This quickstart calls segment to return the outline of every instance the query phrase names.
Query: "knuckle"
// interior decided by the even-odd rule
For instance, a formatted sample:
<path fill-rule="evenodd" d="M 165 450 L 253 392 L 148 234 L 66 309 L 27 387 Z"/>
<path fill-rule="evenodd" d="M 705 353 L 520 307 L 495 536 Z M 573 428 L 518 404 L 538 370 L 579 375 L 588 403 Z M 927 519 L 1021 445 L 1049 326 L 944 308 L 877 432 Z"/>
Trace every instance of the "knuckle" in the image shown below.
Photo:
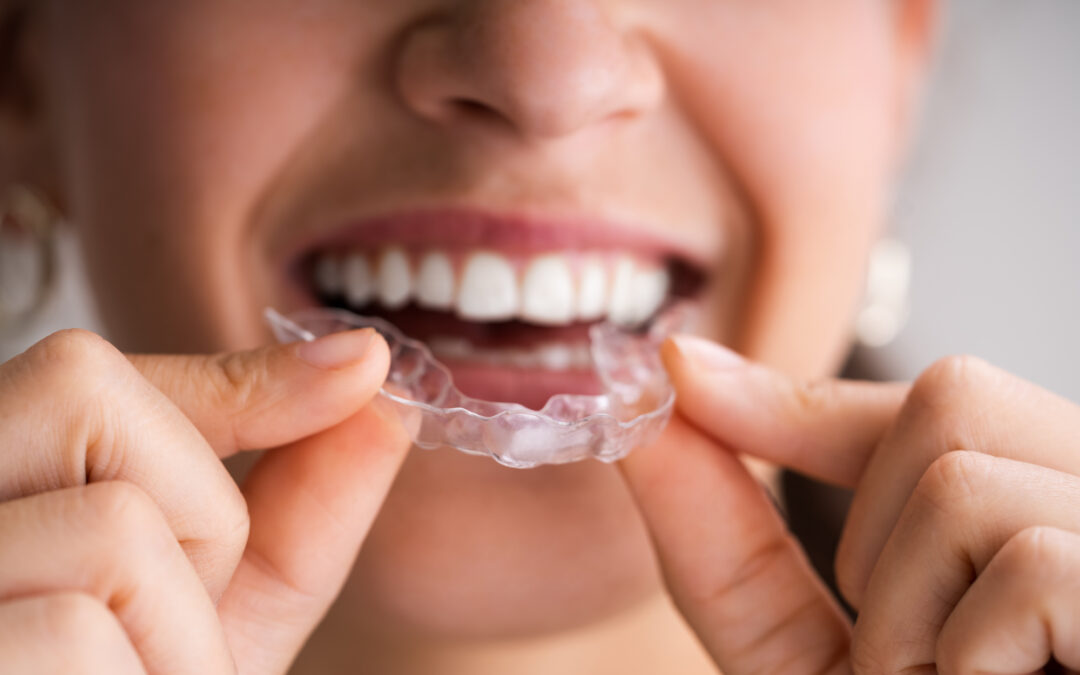
<path fill-rule="evenodd" d="M 928 404 L 946 404 L 954 400 L 957 395 L 962 393 L 981 390 L 987 380 L 996 370 L 982 359 L 968 355 L 952 355 L 938 360 L 920 374 L 913 385 L 910 397 Z"/>
<path fill-rule="evenodd" d="M 799 415 L 807 419 L 816 419 L 825 411 L 831 408 L 835 398 L 835 387 L 832 381 L 822 378 L 805 380 L 797 380 L 792 383 L 788 391 L 792 404 L 792 408 Z"/>
<path fill-rule="evenodd" d="M 1001 373 L 982 359 L 971 356 L 950 356 L 939 360 L 922 373 L 913 385 L 898 418 L 894 433 L 919 439 L 914 446 L 918 456 L 912 460 L 932 466 L 936 461 L 952 452 L 978 450 L 985 440 L 986 430 L 974 422 L 989 409 Z M 964 478 L 963 470 L 978 461 L 978 457 L 969 457 L 971 463 L 955 467 L 960 471 L 953 473 L 948 472 L 950 461 L 964 462 L 963 458 L 953 457 L 937 469 L 945 469 L 938 478 Z"/>
<path fill-rule="evenodd" d="M 992 459 L 988 456 L 974 451 L 954 450 L 937 457 L 930 465 L 916 486 L 914 496 L 923 502 L 932 505 L 936 511 L 955 517 L 961 513 L 977 507 L 975 503 L 993 468 Z"/>
<path fill-rule="evenodd" d="M 49 636 L 67 648 L 79 644 L 94 645 L 111 638 L 114 633 L 114 618 L 111 612 L 102 601 L 86 593 L 74 592 L 67 592 L 51 595 L 44 599 L 41 617 Z"/>
<path fill-rule="evenodd" d="M 42 630 L 49 641 L 59 647 L 59 658 L 63 673 L 82 673 L 101 672 L 104 665 L 131 664 L 131 645 L 126 633 L 117 618 L 103 601 L 86 593 L 74 592 L 64 592 L 51 595 L 44 599 L 38 618 Z"/>
<path fill-rule="evenodd" d="M 250 531 L 250 516 L 246 502 L 239 490 L 235 490 L 231 498 L 222 500 L 222 508 L 220 523 L 221 538 L 227 549 L 241 553 L 247 542 Z"/>
<path fill-rule="evenodd" d="M 258 392 L 264 389 L 267 376 L 265 369 L 260 367 L 259 360 L 249 353 L 231 353 L 218 356 L 213 359 L 210 378 L 215 398 L 225 410 L 236 412 L 248 409 L 257 398 Z"/>
<path fill-rule="evenodd" d="M 99 395 L 118 374 L 130 367 L 126 359 L 116 348 L 103 338 L 93 332 L 77 329 L 66 329 L 52 334 L 32 346 L 24 355 L 24 364 L 38 383 L 47 389 L 64 393 L 66 397 L 87 402 Z"/>
<path fill-rule="evenodd" d="M 1005 566 L 1004 571 L 1011 575 L 1029 575 L 1036 571 L 1044 578 L 1048 575 L 1053 575 L 1059 570 L 1069 570 L 1076 563 L 1070 559 L 1072 551 L 1065 533 L 1055 528 L 1046 526 L 1033 526 L 1024 529 L 1011 537 L 1004 545 L 996 558 L 996 564 Z"/>
<path fill-rule="evenodd" d="M 89 507 L 91 523 L 106 535 L 112 545 L 111 550 L 117 555 L 122 555 L 129 559 L 133 556 L 148 556 L 155 560 L 163 556 L 177 544 L 160 509 L 148 494 L 134 484 L 122 480 L 91 484 L 83 490 Z"/>
<path fill-rule="evenodd" d="M 36 360 L 44 365 L 62 368 L 66 371 L 82 372 L 89 369 L 93 370 L 113 364 L 121 355 L 107 340 L 92 332 L 79 329 L 66 329 L 51 334 L 35 345 L 28 353 Z"/>

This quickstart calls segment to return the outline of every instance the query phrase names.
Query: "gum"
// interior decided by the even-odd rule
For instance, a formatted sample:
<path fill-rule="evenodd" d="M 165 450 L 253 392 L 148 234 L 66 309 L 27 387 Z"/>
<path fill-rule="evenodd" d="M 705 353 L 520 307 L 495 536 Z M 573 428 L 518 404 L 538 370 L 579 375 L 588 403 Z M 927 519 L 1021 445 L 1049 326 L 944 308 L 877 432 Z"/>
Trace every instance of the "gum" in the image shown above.
<path fill-rule="evenodd" d="M 380 393 L 397 412 L 416 446 L 425 449 L 449 447 L 471 455 L 489 456 L 505 466 L 522 469 L 580 461 L 590 458 L 609 463 L 623 458 L 632 450 L 655 440 L 669 421 L 674 405 L 675 395 L 660 361 L 659 346 L 669 334 L 687 329 L 694 311 L 685 303 L 666 308 L 649 325 L 629 330 L 606 321 L 590 327 L 590 349 L 594 366 L 605 391 L 599 395 L 561 394 L 551 397 L 539 411 L 514 403 L 488 401 L 467 397 L 454 386 L 451 372 L 437 360 L 422 342 L 409 338 L 387 321 L 337 309 L 318 308 L 302 310 L 287 317 L 268 307 L 264 315 L 279 341 L 313 340 L 329 333 L 373 326 L 388 341 L 392 360 L 388 377 Z"/>

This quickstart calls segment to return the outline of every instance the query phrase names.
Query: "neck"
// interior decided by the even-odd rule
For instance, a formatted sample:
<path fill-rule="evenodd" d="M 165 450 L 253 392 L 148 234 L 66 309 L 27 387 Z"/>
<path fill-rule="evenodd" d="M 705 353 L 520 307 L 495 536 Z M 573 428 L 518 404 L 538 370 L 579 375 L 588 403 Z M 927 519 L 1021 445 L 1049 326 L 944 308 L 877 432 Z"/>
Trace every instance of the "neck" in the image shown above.
<path fill-rule="evenodd" d="M 364 635 L 342 604 L 334 608 L 308 643 L 292 671 L 298 675 L 344 673 L 366 672 L 393 675 L 436 673 L 443 675 L 490 675 L 512 672 L 518 675 L 538 675 L 556 672 L 568 675 L 611 673 L 630 675 L 637 673 L 675 672 L 687 675 L 717 675 L 717 670 L 666 597 L 659 594 L 634 608 L 596 624 L 563 633 L 541 637 L 493 642 L 456 642 Z"/>

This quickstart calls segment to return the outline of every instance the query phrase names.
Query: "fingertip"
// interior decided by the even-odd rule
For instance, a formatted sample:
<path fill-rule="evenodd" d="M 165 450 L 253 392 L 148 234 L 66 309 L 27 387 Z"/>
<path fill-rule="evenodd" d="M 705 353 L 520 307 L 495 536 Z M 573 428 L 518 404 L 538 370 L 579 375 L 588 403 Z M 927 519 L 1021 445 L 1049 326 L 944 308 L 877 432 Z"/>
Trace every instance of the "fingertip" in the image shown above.
<path fill-rule="evenodd" d="M 221 408 L 232 412 L 228 415 L 234 447 L 226 450 L 227 455 L 236 450 L 260 449 L 285 444 L 332 427 L 355 414 L 377 395 L 386 378 L 390 363 L 389 349 L 384 339 L 372 328 L 332 334 L 313 342 L 295 343 L 273 348 L 269 354 L 240 355 L 226 361 L 224 369 L 229 385 L 221 388 L 232 393 L 224 398 L 234 400 Z"/>
<path fill-rule="evenodd" d="M 684 358 L 682 353 L 676 340 L 677 336 L 671 336 L 666 339 L 661 346 L 660 351 L 661 360 L 665 368 L 671 376 L 677 375 L 681 370 Z"/>
<path fill-rule="evenodd" d="M 388 346 L 384 338 L 371 327 L 326 335 L 314 341 L 294 343 L 286 347 L 294 358 L 304 364 L 300 372 L 293 370 L 291 375 L 307 382 L 337 382 L 331 389 L 341 394 L 351 391 L 366 399 L 374 395 L 382 385 L 388 374 L 391 359 Z M 318 390 L 308 387 L 298 393 L 302 395 L 313 395 Z"/>
<path fill-rule="evenodd" d="M 372 395 L 382 386 L 388 375 L 391 362 L 390 350 L 386 340 L 376 331 L 369 328 L 372 332 L 365 354 L 355 365 L 359 365 L 365 374 L 369 376 L 368 382 L 374 386 Z"/>
<path fill-rule="evenodd" d="M 293 346 L 294 354 L 309 365 L 326 370 L 339 370 L 351 367 L 364 360 L 380 338 L 373 328 L 360 329 L 329 334 L 312 341 L 298 342 Z"/>
<path fill-rule="evenodd" d="M 686 334 L 677 334 L 667 339 L 661 349 L 661 357 L 668 368 L 683 368 L 690 366 L 712 372 L 734 370 L 746 366 L 747 362 L 740 354 L 725 345 L 697 336 Z"/>
<path fill-rule="evenodd" d="M 742 406 L 743 400 L 731 400 L 730 392 L 736 391 L 745 393 L 747 387 L 754 383 L 746 375 L 755 371 L 749 367 L 749 362 L 730 348 L 697 336 L 680 334 L 671 337 L 661 346 L 661 357 L 678 397 L 678 409 L 689 419 L 702 428 L 715 434 L 718 415 L 723 417 L 731 404 Z"/>
<path fill-rule="evenodd" d="M 735 376 L 743 374 L 749 362 L 736 352 L 728 347 L 697 336 L 682 334 L 669 337 L 661 347 L 660 354 L 662 362 L 678 394 L 682 397 L 689 396 L 695 398 L 706 395 L 714 389 L 709 383 L 718 378 Z"/>

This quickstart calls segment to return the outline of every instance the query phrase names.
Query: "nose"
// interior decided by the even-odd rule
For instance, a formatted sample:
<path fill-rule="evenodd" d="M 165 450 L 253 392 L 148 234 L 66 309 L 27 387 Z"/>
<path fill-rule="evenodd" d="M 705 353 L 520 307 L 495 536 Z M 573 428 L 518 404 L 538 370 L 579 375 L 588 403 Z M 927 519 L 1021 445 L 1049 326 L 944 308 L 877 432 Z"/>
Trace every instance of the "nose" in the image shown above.
<path fill-rule="evenodd" d="M 615 24 L 593 0 L 464 0 L 455 4 L 455 10 L 414 26 L 404 37 L 397 62 L 397 84 L 405 101 L 416 114 L 442 125 L 510 126 L 516 134 L 531 140 L 565 137 L 613 118 L 634 118 L 647 112 L 662 100 L 664 86 L 661 71 L 643 39 Z"/>

